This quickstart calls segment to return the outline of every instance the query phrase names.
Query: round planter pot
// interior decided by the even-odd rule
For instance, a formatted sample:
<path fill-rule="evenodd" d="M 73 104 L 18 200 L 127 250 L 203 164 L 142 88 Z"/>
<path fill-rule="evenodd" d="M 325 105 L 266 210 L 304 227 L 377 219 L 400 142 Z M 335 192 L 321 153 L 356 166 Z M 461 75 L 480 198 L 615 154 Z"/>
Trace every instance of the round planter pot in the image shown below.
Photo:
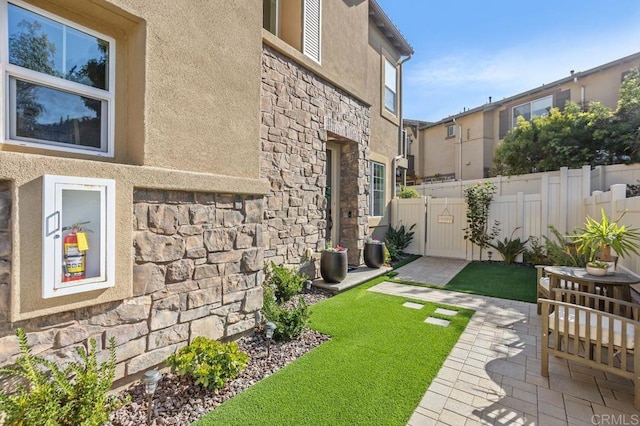
<path fill-rule="evenodd" d="M 366 265 L 370 268 L 379 268 L 384 264 L 385 252 L 385 243 L 365 243 L 364 250 L 364 260 Z"/>
<path fill-rule="evenodd" d="M 330 283 L 340 283 L 347 276 L 348 263 L 347 250 L 339 252 L 324 251 L 321 253 L 320 266 L 321 275 L 325 282 Z"/>
<path fill-rule="evenodd" d="M 607 269 L 605 268 L 598 268 L 592 267 L 587 265 L 586 268 L 587 273 L 591 275 L 598 276 L 603 276 L 607 274 Z"/>

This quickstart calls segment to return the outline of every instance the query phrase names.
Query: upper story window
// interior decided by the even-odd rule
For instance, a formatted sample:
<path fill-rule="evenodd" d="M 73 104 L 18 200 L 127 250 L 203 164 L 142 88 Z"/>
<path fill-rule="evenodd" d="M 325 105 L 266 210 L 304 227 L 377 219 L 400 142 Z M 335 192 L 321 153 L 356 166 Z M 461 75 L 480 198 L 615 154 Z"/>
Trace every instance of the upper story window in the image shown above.
<path fill-rule="evenodd" d="M 372 216 L 384 216 L 385 200 L 384 192 L 385 192 L 385 164 L 371 161 L 371 189 L 370 194 L 371 205 L 370 207 Z"/>
<path fill-rule="evenodd" d="M 517 124 L 517 117 L 522 116 L 525 120 L 529 121 L 536 116 L 543 116 L 548 114 L 553 105 L 553 96 L 549 96 L 542 98 L 526 103 L 513 107 L 512 126 L 514 128 Z"/>
<path fill-rule="evenodd" d="M 274 35 L 278 35 L 278 0 L 263 0 L 263 27 Z"/>
<path fill-rule="evenodd" d="M 113 156 L 114 76 L 115 43 L 113 39 L 19 1 L 13 1 L 4 3 L 6 14 L 2 20 L 3 31 L 9 35 L 2 44 L 8 53 L 8 62 L 0 64 L 8 91 L 3 105 L 8 111 L 3 115 L 6 143 L 72 152 L 108 156 Z"/>
<path fill-rule="evenodd" d="M 451 124 L 446 126 L 446 137 L 449 138 L 455 137 L 456 133 L 456 126 L 455 124 Z"/>
<path fill-rule="evenodd" d="M 393 63 L 386 58 L 384 60 L 385 67 L 384 68 L 384 105 L 386 110 L 395 115 L 397 114 L 397 77 L 397 69 L 394 63 Z"/>
<path fill-rule="evenodd" d="M 321 62 L 321 46 L 322 0 L 263 0 L 263 27 L 308 57 L 319 63 Z"/>

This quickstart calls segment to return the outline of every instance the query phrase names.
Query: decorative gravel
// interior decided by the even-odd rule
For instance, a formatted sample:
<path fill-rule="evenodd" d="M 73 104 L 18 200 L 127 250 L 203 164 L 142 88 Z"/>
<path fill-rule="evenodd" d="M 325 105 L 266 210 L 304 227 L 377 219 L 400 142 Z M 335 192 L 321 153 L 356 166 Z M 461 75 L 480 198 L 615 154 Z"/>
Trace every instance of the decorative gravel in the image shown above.
<path fill-rule="evenodd" d="M 240 349 L 249 355 L 250 360 L 245 370 L 234 380 L 228 383 L 224 388 L 212 391 L 194 383 L 192 379 L 184 376 L 180 377 L 170 373 L 164 374 L 154 395 L 153 414 L 153 425 L 186 425 L 196 420 L 222 403 L 285 366 L 312 349 L 327 341 L 329 337 L 312 330 L 306 330 L 298 340 L 287 342 L 271 342 L 269 358 L 267 355 L 267 343 L 261 328 L 256 328 L 255 333 L 237 340 Z M 148 407 L 148 399 L 141 384 L 136 383 L 120 394 L 121 399 L 130 396 L 131 401 L 111 415 L 109 424 L 116 426 L 136 426 L 145 424 Z M 330 297 L 329 293 L 319 289 L 304 290 L 302 295 L 306 303 L 310 305 Z"/>

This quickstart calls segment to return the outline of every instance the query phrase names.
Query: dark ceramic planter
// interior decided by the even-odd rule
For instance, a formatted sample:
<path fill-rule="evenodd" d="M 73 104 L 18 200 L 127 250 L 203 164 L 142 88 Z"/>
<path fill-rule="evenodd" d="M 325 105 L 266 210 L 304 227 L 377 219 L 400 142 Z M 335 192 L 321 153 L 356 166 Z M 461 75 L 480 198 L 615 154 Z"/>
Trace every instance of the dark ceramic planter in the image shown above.
<path fill-rule="evenodd" d="M 364 260 L 366 265 L 370 268 L 379 268 L 384 265 L 384 261 L 385 257 L 384 253 L 385 251 L 385 243 L 365 243 L 364 250 Z"/>
<path fill-rule="evenodd" d="M 340 283 L 347 276 L 348 263 L 347 250 L 339 252 L 324 251 L 321 253 L 320 268 L 321 275 L 325 282 L 330 283 Z"/>

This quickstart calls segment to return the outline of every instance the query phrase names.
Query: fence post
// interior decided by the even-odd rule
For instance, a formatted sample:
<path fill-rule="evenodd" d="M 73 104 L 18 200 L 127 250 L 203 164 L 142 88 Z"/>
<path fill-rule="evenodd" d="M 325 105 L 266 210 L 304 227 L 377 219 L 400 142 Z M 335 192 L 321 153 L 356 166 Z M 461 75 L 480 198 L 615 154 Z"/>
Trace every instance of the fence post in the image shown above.
<path fill-rule="evenodd" d="M 558 217 L 559 221 L 558 226 L 558 231 L 562 234 L 567 234 L 567 222 L 568 200 L 568 167 L 561 167 L 560 172 L 559 204 L 558 202 L 559 212 Z"/>
<path fill-rule="evenodd" d="M 544 173 L 541 177 L 540 189 L 541 201 L 540 205 L 541 209 L 540 213 L 541 223 L 541 235 L 549 236 L 548 232 L 549 218 L 549 173 Z"/>
<path fill-rule="evenodd" d="M 617 218 L 618 216 L 617 201 L 626 199 L 626 184 L 615 184 L 610 186 L 611 194 L 611 218 Z"/>

